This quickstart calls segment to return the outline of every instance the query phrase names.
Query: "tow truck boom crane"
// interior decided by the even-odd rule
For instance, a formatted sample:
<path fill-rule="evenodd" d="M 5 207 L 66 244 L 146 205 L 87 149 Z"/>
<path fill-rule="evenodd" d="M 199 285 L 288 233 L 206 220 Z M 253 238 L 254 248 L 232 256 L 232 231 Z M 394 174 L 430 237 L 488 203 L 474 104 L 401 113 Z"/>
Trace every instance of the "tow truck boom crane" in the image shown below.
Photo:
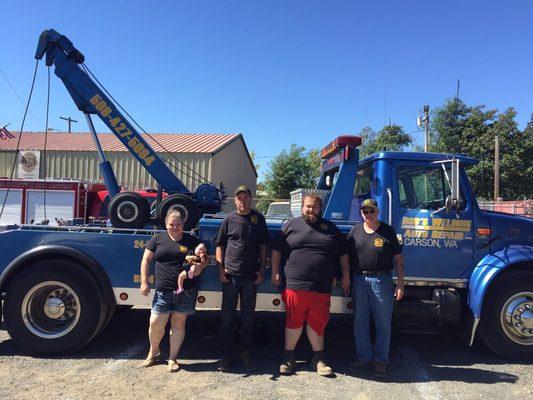
<path fill-rule="evenodd" d="M 97 115 L 109 128 L 112 132 L 149 173 L 163 190 L 170 194 L 157 206 L 157 216 L 161 221 L 170 207 L 179 207 L 185 220 L 185 227 L 190 229 L 195 226 L 200 216 L 205 212 L 215 212 L 220 211 L 223 198 L 223 186 L 219 188 L 210 183 L 201 183 L 194 193 L 189 190 L 163 161 L 122 113 L 118 109 L 115 104 L 80 65 L 84 64 L 85 56 L 75 48 L 70 40 L 53 29 L 48 29 L 41 34 L 35 55 L 35 59 L 41 59 L 46 55 L 46 66 L 55 66 L 55 75 L 61 79 L 79 110 L 85 115 L 99 158 L 99 167 L 111 198 L 109 206 L 109 216 L 113 225 L 120 228 L 141 228 L 148 222 L 150 215 L 150 207 L 147 200 L 135 192 L 120 192 L 111 164 L 106 160 L 100 144 L 90 114 Z"/>

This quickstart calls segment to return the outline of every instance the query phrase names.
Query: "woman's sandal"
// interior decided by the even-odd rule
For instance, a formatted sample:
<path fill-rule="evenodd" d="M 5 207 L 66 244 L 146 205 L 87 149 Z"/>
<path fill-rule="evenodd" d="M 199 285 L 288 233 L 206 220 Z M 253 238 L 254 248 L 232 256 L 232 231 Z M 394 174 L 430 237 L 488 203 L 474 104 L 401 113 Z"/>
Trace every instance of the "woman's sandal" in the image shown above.
<path fill-rule="evenodd" d="M 156 363 L 157 359 L 160 355 L 160 353 L 158 353 L 158 354 L 152 357 L 146 358 L 143 363 L 142 366 L 143 367 L 149 367 L 153 366 Z"/>
<path fill-rule="evenodd" d="M 180 367 L 178 363 L 174 360 L 169 360 L 168 363 L 168 371 L 171 372 L 175 372 L 179 371 Z"/>

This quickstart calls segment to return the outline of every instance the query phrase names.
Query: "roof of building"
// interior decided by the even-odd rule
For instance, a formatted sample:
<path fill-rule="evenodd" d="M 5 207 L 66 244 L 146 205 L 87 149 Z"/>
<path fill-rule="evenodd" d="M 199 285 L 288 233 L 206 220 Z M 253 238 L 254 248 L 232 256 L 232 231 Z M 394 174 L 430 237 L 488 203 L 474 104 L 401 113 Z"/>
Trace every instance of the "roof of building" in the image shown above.
<path fill-rule="evenodd" d="M 241 134 L 219 134 L 187 133 L 183 134 L 171 133 L 155 133 L 149 135 L 163 146 L 163 148 L 147 135 L 142 133 L 144 138 L 156 152 L 187 153 L 209 153 L 214 154 L 235 140 L 240 139 L 244 141 Z M 48 132 L 45 148 L 49 151 L 95 151 L 95 147 L 90 133 L 64 133 Z M 45 142 L 45 132 L 23 132 L 19 148 L 25 150 L 43 150 Z M 103 150 L 107 152 L 124 152 L 128 150 L 119 140 L 116 136 L 110 133 L 99 133 L 97 135 Z M 0 150 L 16 150 L 19 134 L 12 132 L 14 139 L 0 140 Z"/>

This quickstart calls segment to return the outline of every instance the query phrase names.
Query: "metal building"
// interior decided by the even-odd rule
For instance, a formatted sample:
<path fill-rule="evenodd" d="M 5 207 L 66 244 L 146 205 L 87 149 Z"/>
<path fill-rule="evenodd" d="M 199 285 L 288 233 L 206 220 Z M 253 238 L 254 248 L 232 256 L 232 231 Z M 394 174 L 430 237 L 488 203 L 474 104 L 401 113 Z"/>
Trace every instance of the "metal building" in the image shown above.
<path fill-rule="evenodd" d="M 215 184 L 223 183 L 230 195 L 235 187 L 242 184 L 248 185 L 255 194 L 257 174 L 242 134 L 166 134 L 151 134 L 157 143 L 148 136 L 142 136 L 154 149 L 160 157 L 167 161 L 169 166 L 184 184 L 193 191 L 198 185 L 206 180 Z M 43 178 L 48 177 L 102 180 L 98 166 L 98 158 L 90 133 L 48 133 L 45 146 L 45 135 L 41 132 L 27 132 L 22 135 L 13 178 Z M 104 133 L 97 134 L 106 158 L 111 162 L 119 184 L 128 190 L 133 190 L 156 186 L 155 181 L 113 134 Z M 14 134 L 14 139 L 0 140 L 0 177 L 10 177 L 15 160 L 19 134 Z M 233 204 L 228 204 L 230 210 Z"/>

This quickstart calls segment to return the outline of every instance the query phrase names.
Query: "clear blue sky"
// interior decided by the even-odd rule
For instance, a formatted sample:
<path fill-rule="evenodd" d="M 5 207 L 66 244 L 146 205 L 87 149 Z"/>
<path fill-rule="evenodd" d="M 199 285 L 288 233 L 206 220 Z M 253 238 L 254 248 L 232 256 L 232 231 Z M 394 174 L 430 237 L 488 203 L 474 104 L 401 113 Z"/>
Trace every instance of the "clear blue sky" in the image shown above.
<path fill-rule="evenodd" d="M 310 148 L 323 146 L 339 134 L 356 133 L 365 125 L 379 131 L 388 121 L 402 125 L 407 132 L 417 131 L 416 116 L 421 105 L 440 106 L 456 92 L 457 78 L 461 80 L 460 96 L 469 105 L 483 105 L 502 110 L 511 106 L 517 108 L 520 127 L 524 127 L 533 112 L 533 2 L 529 1 L 302 1 L 138 1 L 18 1 L 1 3 L 0 45 L 0 127 L 11 121 L 10 130 L 19 131 L 24 107 L 15 92 L 26 102 L 33 72 L 35 49 L 40 32 L 51 27 L 67 36 L 86 55 L 86 63 L 112 94 L 148 132 L 183 132 L 242 133 L 248 145 L 257 155 L 262 176 L 271 157 L 294 143 Z M 76 118 L 75 131 L 88 131 L 83 117 L 75 107 L 59 79 L 53 76 L 49 127 L 66 131 L 66 122 L 59 119 L 60 115 Z M 46 69 L 41 61 L 35 91 L 25 130 L 43 131 L 45 116 Z M 108 131 L 100 122 L 97 130 Z M 421 133 L 413 134 L 421 144 Z"/>

